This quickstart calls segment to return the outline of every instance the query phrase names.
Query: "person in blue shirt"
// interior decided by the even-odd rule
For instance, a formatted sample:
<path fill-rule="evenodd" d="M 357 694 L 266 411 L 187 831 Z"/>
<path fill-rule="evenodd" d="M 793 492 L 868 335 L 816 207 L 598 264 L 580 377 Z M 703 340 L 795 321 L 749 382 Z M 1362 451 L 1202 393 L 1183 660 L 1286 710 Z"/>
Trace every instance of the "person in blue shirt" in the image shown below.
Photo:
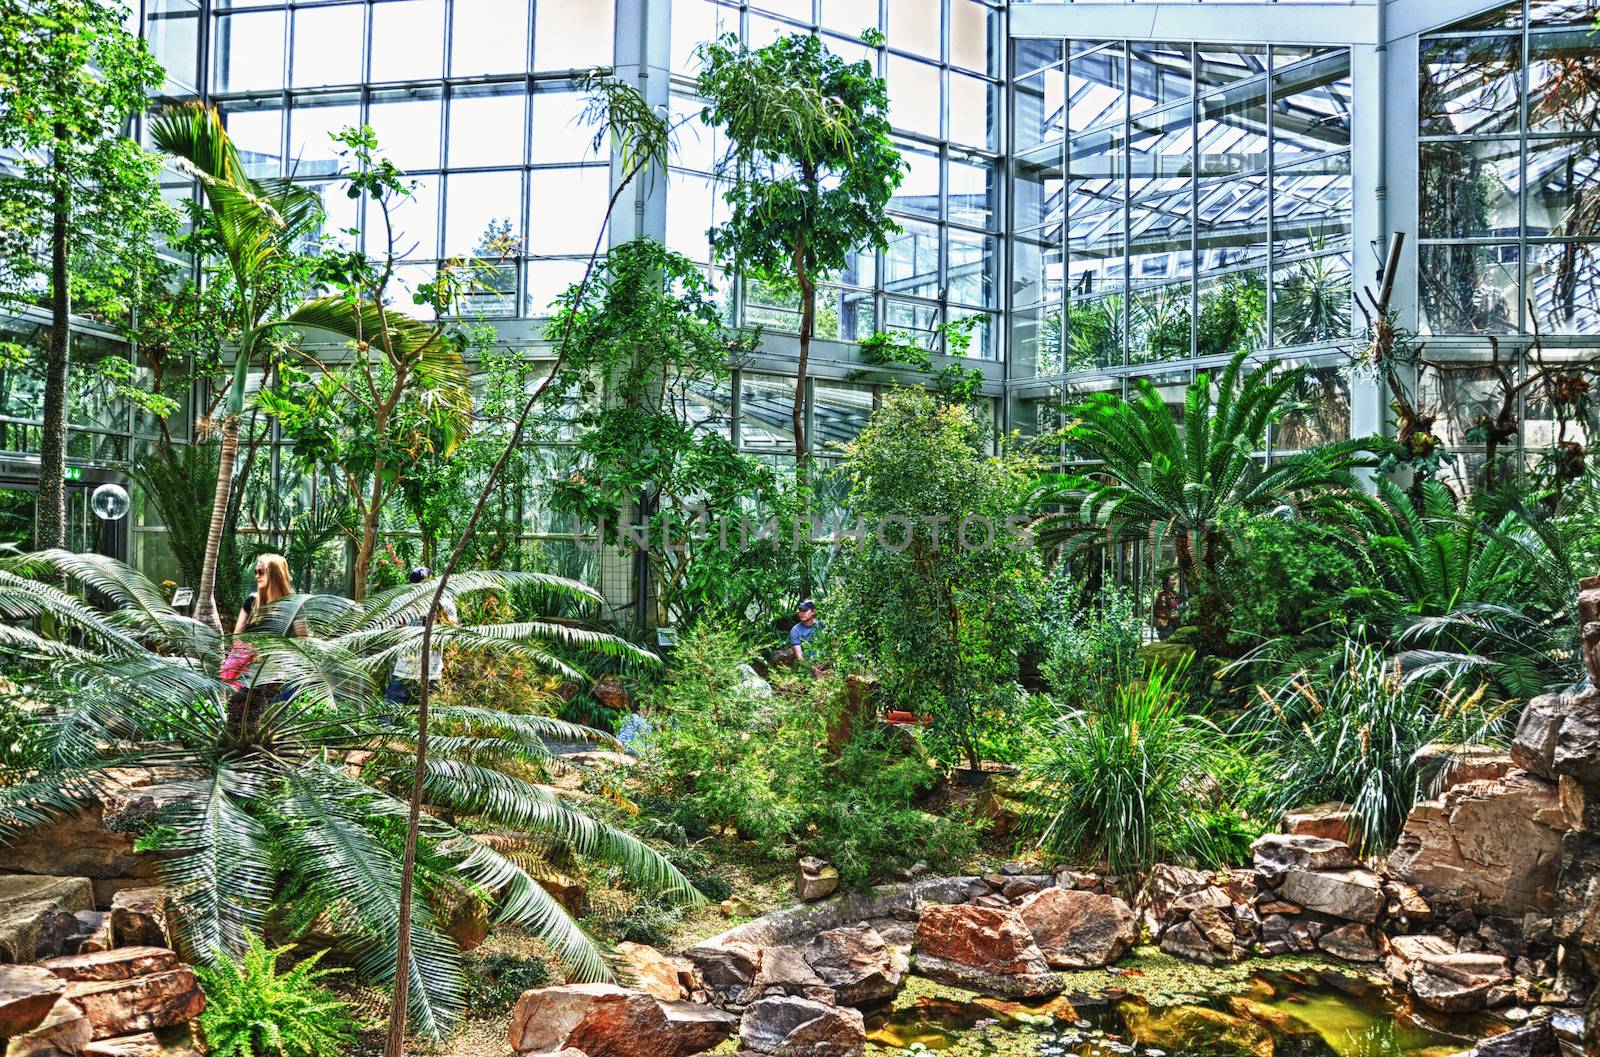
<path fill-rule="evenodd" d="M 801 602 L 797 608 L 798 622 L 790 629 L 790 641 L 795 662 L 804 661 L 804 644 L 810 641 L 822 627 L 817 621 L 814 603 L 809 599 Z"/>

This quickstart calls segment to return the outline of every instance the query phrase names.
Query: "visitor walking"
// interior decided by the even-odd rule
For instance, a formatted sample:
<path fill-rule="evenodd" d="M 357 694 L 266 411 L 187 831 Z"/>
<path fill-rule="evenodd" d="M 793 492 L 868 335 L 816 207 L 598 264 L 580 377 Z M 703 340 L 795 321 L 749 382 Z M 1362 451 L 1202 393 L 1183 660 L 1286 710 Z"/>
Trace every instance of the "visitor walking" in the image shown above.
<path fill-rule="evenodd" d="M 386 701 L 398 707 L 407 707 L 415 700 L 420 688 L 421 638 L 416 643 L 401 654 L 392 671 L 385 694 Z M 430 685 L 436 685 L 443 675 L 443 652 L 435 641 L 431 643 L 428 674 Z M 435 624 L 459 624 L 458 610 L 452 598 L 444 597 L 440 602 L 435 618 Z M 428 579 L 433 575 L 430 568 L 423 566 L 412 570 L 408 576 L 408 583 L 415 585 Z M 422 626 L 425 618 L 419 614 L 407 619 L 408 626 Z"/>
<path fill-rule="evenodd" d="M 255 664 L 255 652 L 248 642 L 238 639 L 222 665 L 221 679 L 238 688 L 230 698 L 227 717 L 228 728 L 237 734 L 248 734 L 256 729 L 267 706 L 288 699 L 282 683 L 257 681 L 261 668 Z M 269 553 L 258 556 L 254 570 L 255 590 L 243 600 L 234 627 L 235 636 L 261 631 L 261 623 L 270 605 L 295 593 L 287 560 L 282 555 Z M 304 619 L 296 619 L 288 624 L 282 634 L 286 637 L 308 637 L 309 629 Z"/>

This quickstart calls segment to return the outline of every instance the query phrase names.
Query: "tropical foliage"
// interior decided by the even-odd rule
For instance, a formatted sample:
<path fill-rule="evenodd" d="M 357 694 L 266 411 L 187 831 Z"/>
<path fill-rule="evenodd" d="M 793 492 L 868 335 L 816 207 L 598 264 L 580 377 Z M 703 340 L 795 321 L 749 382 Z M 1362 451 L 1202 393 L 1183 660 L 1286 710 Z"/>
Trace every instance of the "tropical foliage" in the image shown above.
<path fill-rule="evenodd" d="M 318 951 L 282 972 L 278 963 L 291 952 L 286 948 L 268 949 L 260 938 L 250 933 L 241 958 L 222 953 L 213 966 L 201 966 L 195 971 L 207 998 L 200 1022 L 208 1053 L 221 1057 L 332 1057 L 349 1052 L 358 1026 L 341 1001 L 318 982 L 339 970 L 317 968 L 324 951 Z"/>

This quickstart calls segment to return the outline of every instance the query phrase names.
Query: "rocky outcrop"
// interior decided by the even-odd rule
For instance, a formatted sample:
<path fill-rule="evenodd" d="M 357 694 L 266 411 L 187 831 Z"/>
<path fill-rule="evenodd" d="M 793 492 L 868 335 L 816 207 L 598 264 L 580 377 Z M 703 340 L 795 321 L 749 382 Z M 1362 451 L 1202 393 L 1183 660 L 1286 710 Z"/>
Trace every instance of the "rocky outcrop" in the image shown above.
<path fill-rule="evenodd" d="M 171 927 L 169 898 L 165 888 L 154 886 L 122 889 L 113 896 L 110 912 L 110 927 L 114 943 L 119 946 L 171 947 L 173 943 L 173 931 Z"/>
<path fill-rule="evenodd" d="M 1422 935 L 1393 937 L 1388 944 L 1387 968 L 1390 978 L 1432 1009 L 1442 1012 L 1465 1012 L 1482 1009 L 1489 1005 L 1492 991 L 1512 978 L 1504 956 L 1481 952 L 1457 951 L 1455 944 L 1440 936 Z"/>
<path fill-rule="evenodd" d="M 651 946 L 625 941 L 616 946 L 619 971 L 626 982 L 663 1001 L 687 1000 L 699 990 L 693 965 L 684 958 L 667 955 Z"/>
<path fill-rule="evenodd" d="M 519 1054 L 547 1054 L 569 1049 L 612 1057 L 685 1057 L 713 1048 L 732 1033 L 738 1018 L 713 1007 L 662 1001 L 644 992 L 625 989 L 611 984 L 595 983 L 556 986 L 530 990 L 521 995 L 513 1011 L 509 1034 L 510 1047 Z"/>
<path fill-rule="evenodd" d="M 23 1035 L 12 1037 L 5 1051 L 7 1057 L 82 1057 L 94 1040 L 93 1028 L 81 1009 L 66 997 L 64 992 L 41 1023 Z"/>
<path fill-rule="evenodd" d="M 985 994 L 1012 997 L 1040 997 L 1060 992 L 1064 982 L 1052 971 L 1024 921 L 1012 910 L 966 904 L 950 906 L 925 906 L 918 921 L 916 965 L 918 973 L 938 981 L 976 990 Z"/>
<path fill-rule="evenodd" d="M 850 1006 L 866 1006 L 891 998 L 899 988 L 908 968 L 908 960 L 902 952 L 888 945 L 880 934 L 870 926 L 864 924 L 822 932 L 804 947 L 803 960 L 832 993 L 835 1004 Z"/>
<path fill-rule="evenodd" d="M 169 948 L 131 947 L 53 958 L 31 967 L 10 967 L 10 971 L 25 971 L 46 977 L 60 996 L 45 1018 L 34 1027 L 11 1038 L 6 1057 L 193 1057 L 194 1052 L 177 1037 L 187 1032 L 186 1025 L 204 1010 L 205 1000 L 192 971 Z M 151 1032 L 162 1032 L 160 1040 Z"/>
<path fill-rule="evenodd" d="M 1127 903 L 1116 897 L 1073 889 L 1051 887 L 1026 895 L 1017 913 L 1051 967 L 1080 969 L 1104 967 L 1123 955 L 1135 943 L 1137 930 L 1135 915 Z"/>
<path fill-rule="evenodd" d="M 1479 779 L 1452 786 L 1437 799 L 1421 801 L 1410 813 L 1389 864 L 1396 877 L 1459 903 L 1504 914 L 1547 913 L 1553 908 L 1566 823 L 1556 783 L 1526 771 L 1514 770 L 1501 777 Z"/>
<path fill-rule="evenodd" d="M 1340 801 L 1313 805 L 1287 812 L 1282 817 L 1281 830 L 1287 835 L 1319 837 L 1342 842 L 1350 841 L 1351 806 Z"/>
<path fill-rule="evenodd" d="M 747 1050 L 776 1057 L 860 1057 L 865 1043 L 865 1028 L 861 1012 L 851 1008 L 834 1006 L 798 997 L 777 996 L 760 1000 L 747 1010 L 740 1026 L 739 1037 L 741 1045 Z"/>
<path fill-rule="evenodd" d="M 75 953 L 88 924 L 79 914 L 93 915 L 94 896 L 91 883 L 83 877 L 41 875 L 0 875 L 0 962 L 28 962 L 65 953 Z"/>
<path fill-rule="evenodd" d="M 66 996 L 82 1010 L 90 1023 L 96 1039 L 106 1039 L 185 1023 L 197 1017 L 204 1010 L 205 1000 L 192 970 L 186 966 L 171 970 L 121 979 L 70 983 Z"/>

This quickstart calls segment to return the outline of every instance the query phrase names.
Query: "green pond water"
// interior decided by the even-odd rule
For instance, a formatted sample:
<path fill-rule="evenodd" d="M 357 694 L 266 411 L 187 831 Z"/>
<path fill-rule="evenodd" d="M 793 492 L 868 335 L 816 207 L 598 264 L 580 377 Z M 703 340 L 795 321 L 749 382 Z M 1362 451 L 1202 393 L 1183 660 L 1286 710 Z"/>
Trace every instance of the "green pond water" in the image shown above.
<path fill-rule="evenodd" d="M 1447 1057 L 1470 1047 L 1480 1025 L 1468 1021 L 1426 1023 L 1381 988 L 1361 978 L 1304 968 L 1218 975 L 1216 988 L 1183 995 L 1184 987 L 1148 981 L 1138 969 L 1126 977 L 1126 988 L 1113 985 L 1037 1003 L 1006 1002 L 919 981 L 889 1008 L 867 1015 L 868 1053 L 880 1057 L 935 1053 L 943 1057 Z"/>

